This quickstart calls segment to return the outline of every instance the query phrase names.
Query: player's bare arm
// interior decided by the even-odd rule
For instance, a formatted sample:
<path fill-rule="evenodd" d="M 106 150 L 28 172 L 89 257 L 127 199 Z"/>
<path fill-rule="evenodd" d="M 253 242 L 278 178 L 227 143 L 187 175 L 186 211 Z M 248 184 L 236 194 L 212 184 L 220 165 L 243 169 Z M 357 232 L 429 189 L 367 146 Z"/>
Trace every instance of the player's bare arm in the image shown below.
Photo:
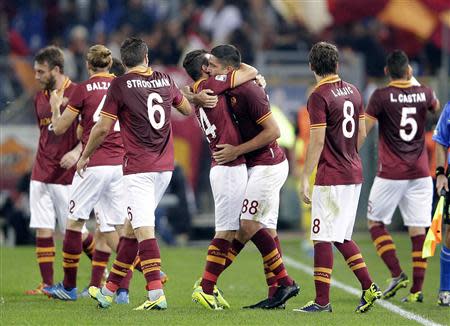
<path fill-rule="evenodd" d="M 448 148 L 438 143 L 436 143 L 436 166 L 440 167 L 444 167 L 446 164 L 446 158 L 448 150 Z M 448 179 L 445 173 L 443 174 L 439 174 L 436 178 L 436 189 L 438 194 L 440 194 L 441 190 L 445 188 L 445 191 L 449 191 L 448 183 Z"/>
<path fill-rule="evenodd" d="M 216 146 L 219 150 L 213 153 L 213 157 L 218 164 L 224 164 L 230 162 L 234 160 L 239 156 L 253 151 L 267 145 L 271 143 L 280 137 L 280 132 L 279 127 L 271 113 L 266 119 L 262 121 L 260 125 L 263 127 L 263 130 L 256 136 L 250 140 L 237 146 L 235 146 L 228 144 L 220 144 Z"/>
<path fill-rule="evenodd" d="M 358 136 L 357 144 L 358 152 L 362 146 L 363 145 L 367 135 L 366 130 L 365 117 L 363 116 L 361 116 L 359 121 Z"/>
<path fill-rule="evenodd" d="M 83 170 L 84 172 L 89 162 L 89 159 L 97 148 L 101 145 L 116 121 L 117 120 L 105 116 L 100 114 L 100 118 L 97 122 L 92 129 L 90 134 L 89 139 L 83 152 L 77 164 L 77 173 L 82 177 Z"/>
<path fill-rule="evenodd" d="M 324 146 L 325 139 L 326 127 L 322 127 L 320 128 L 314 128 L 310 130 L 310 140 L 307 151 L 303 173 L 301 174 L 300 183 L 300 192 L 303 201 L 307 204 L 311 204 L 311 196 L 310 191 L 309 178 L 312 173 L 314 169 L 317 165 Z"/>
<path fill-rule="evenodd" d="M 80 141 L 72 150 L 68 152 L 61 158 L 60 163 L 59 163 L 62 168 L 68 169 L 73 167 L 77 162 L 81 154 L 82 150 L 82 144 Z"/>
<path fill-rule="evenodd" d="M 187 98 L 183 96 L 183 98 L 179 105 L 175 106 L 176 109 L 181 113 L 186 116 L 190 115 L 192 111 L 192 108 Z"/>
<path fill-rule="evenodd" d="M 196 94 L 197 93 L 192 92 L 189 86 L 184 86 L 181 90 L 183 94 L 191 104 L 202 106 L 204 108 L 212 108 L 216 106 L 218 99 L 218 97 L 214 94 L 213 90 L 207 89 L 203 90 L 200 92 Z"/>
<path fill-rule="evenodd" d="M 51 92 L 49 101 L 51 106 L 52 114 L 52 121 L 53 131 L 56 135 L 60 135 L 66 132 L 72 124 L 78 114 L 70 110 L 65 110 L 61 115 L 60 108 L 63 103 L 64 98 L 63 97 L 63 93 L 56 90 Z"/>

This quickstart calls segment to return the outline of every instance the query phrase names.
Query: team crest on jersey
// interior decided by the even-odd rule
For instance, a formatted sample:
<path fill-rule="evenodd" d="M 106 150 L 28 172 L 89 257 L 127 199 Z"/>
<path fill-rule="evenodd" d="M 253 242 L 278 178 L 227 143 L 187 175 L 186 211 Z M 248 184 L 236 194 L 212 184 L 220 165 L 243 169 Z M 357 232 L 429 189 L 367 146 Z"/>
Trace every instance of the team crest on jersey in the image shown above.
<path fill-rule="evenodd" d="M 215 75 L 215 80 L 225 82 L 227 78 L 227 75 L 217 75 L 216 77 Z"/>

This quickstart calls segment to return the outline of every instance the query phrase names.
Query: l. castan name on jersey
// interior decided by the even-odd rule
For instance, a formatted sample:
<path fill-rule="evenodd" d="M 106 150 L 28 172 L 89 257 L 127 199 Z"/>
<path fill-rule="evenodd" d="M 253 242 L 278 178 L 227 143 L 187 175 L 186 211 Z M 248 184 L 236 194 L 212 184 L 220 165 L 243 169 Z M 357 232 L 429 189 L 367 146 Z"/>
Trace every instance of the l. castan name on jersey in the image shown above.
<path fill-rule="evenodd" d="M 396 94 L 390 93 L 390 101 L 394 103 L 396 102 L 403 103 L 409 103 L 426 102 L 426 97 L 424 92 L 420 92 L 422 93 L 405 94 L 401 93 L 400 94 Z"/>

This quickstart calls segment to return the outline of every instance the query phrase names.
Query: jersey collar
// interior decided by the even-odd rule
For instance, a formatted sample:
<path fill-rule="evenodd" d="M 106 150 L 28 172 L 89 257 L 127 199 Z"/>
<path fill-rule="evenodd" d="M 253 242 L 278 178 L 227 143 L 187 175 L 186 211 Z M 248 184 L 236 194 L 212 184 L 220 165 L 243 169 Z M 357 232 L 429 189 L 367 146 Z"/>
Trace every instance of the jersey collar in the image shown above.
<path fill-rule="evenodd" d="M 96 73 L 92 75 L 91 75 L 89 79 L 97 77 L 115 77 L 115 75 L 113 74 L 108 73 L 110 72 L 98 72 L 100 73 Z"/>
<path fill-rule="evenodd" d="M 201 82 L 207 80 L 206 78 L 202 78 L 198 80 L 193 84 L 192 88 L 194 93 L 197 93 L 198 89 L 199 86 Z"/>
<path fill-rule="evenodd" d="M 316 89 L 322 85 L 330 83 L 335 83 L 341 81 L 340 77 L 336 74 L 335 75 L 331 75 L 321 80 L 316 84 L 315 89 Z"/>
<path fill-rule="evenodd" d="M 412 81 L 408 80 L 395 80 L 397 81 L 392 81 L 387 85 L 390 86 L 400 88 L 408 88 L 413 86 L 413 85 Z"/>
<path fill-rule="evenodd" d="M 150 76 L 154 73 L 153 72 L 151 68 L 151 67 L 144 68 L 145 67 L 138 67 L 130 69 L 127 73 L 134 73 L 145 76 Z"/>

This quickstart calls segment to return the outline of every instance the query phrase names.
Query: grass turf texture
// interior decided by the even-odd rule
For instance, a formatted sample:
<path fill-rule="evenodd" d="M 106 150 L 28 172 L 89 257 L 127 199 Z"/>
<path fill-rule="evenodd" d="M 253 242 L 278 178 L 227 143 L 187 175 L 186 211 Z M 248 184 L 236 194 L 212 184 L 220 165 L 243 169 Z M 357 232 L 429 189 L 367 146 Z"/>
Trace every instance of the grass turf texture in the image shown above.
<path fill-rule="evenodd" d="M 242 310 L 242 306 L 255 303 L 266 296 L 266 287 L 259 254 L 253 245 L 249 245 L 237 258 L 234 263 L 221 277 L 219 284 L 231 306 L 231 310 L 217 311 L 208 311 L 191 301 L 192 286 L 196 279 L 201 276 L 206 252 L 206 246 L 199 248 L 174 248 L 162 247 L 163 270 L 168 274 L 170 279 L 165 288 L 168 305 L 168 311 L 131 311 L 145 300 L 144 279 L 140 273 L 136 272 L 131 283 L 130 305 L 115 305 L 109 310 L 98 310 L 93 299 L 79 299 L 75 302 L 65 302 L 49 299 L 44 296 L 27 296 L 23 292 L 37 285 L 39 276 L 33 247 L 1 248 L 0 320 L 3 325 L 111 325 L 137 324 L 147 321 L 155 325 L 161 324 L 166 325 L 218 325 L 289 325 L 301 323 L 307 325 L 379 325 L 384 322 L 393 325 L 411 325 L 415 323 L 377 305 L 368 313 L 360 315 L 353 312 L 360 299 L 337 288 L 331 288 L 331 300 L 334 313 L 306 314 L 291 311 L 314 298 L 314 285 L 312 276 L 288 266 L 289 273 L 301 286 L 301 293 L 287 303 L 286 310 L 269 311 L 255 310 Z M 389 301 L 407 310 L 441 324 L 450 324 L 450 309 L 437 306 L 437 293 L 439 285 L 439 247 L 434 258 L 428 259 L 428 268 L 423 291 L 425 298 L 424 303 L 405 304 L 400 302 L 400 298 L 408 293 L 406 289 L 401 290 Z M 389 276 L 387 269 L 376 254 L 368 233 L 361 233 L 354 236 L 361 249 L 373 279 L 384 289 L 387 285 L 385 281 Z M 410 242 L 407 234 L 393 234 L 402 268 L 412 280 Z M 352 287 L 359 288 L 359 284 L 339 253 L 335 252 L 334 267 L 332 277 Z M 312 267 L 312 258 L 300 249 L 300 240 L 282 240 L 283 254 Z M 89 259 L 83 257 L 78 275 L 78 291 L 87 285 L 90 275 Z M 62 281 L 61 243 L 58 245 L 55 267 L 55 281 Z"/>

